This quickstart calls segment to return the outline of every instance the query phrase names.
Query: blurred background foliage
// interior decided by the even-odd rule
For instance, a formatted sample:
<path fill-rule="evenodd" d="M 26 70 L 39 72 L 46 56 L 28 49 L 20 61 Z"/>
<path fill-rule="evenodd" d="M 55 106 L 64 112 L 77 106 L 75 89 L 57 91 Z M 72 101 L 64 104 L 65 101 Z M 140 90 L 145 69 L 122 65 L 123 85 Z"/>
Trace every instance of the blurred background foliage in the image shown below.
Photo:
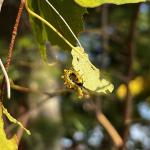
<path fill-rule="evenodd" d="M 26 10 L 24 12 L 20 24 L 14 50 L 13 60 L 9 71 L 9 75 L 14 85 L 12 89 L 12 96 L 10 101 L 4 101 L 10 113 L 17 118 L 21 117 L 24 123 L 26 118 L 26 125 L 33 135 L 29 136 L 24 133 L 19 145 L 19 150 L 58 150 L 62 149 L 71 150 L 99 150 L 97 149 L 107 150 L 116 149 L 111 139 L 106 131 L 98 121 L 92 107 L 92 103 L 98 101 L 102 112 L 106 115 L 109 120 L 121 136 L 125 133 L 124 118 L 128 89 L 129 88 L 132 99 L 131 110 L 132 108 L 132 118 L 126 143 L 127 149 L 131 150 L 135 149 L 144 150 L 150 149 L 150 73 L 150 16 L 150 3 L 142 3 L 140 4 L 131 4 L 118 6 L 109 4 L 92 9 L 88 9 L 88 14 L 84 14 L 84 26 L 85 30 L 80 34 L 79 38 L 83 46 L 89 55 L 92 62 L 105 73 L 115 86 L 115 90 L 112 94 L 104 96 L 91 95 L 88 99 L 79 99 L 76 93 L 65 89 L 61 78 L 64 68 L 71 67 L 71 56 L 69 51 L 63 50 L 57 46 L 52 46 L 48 41 L 46 44 L 49 63 L 54 64 L 49 66 L 41 60 L 40 53 L 33 35 Z M 0 56 L 5 63 L 10 39 L 18 8 L 19 1 L 5 0 L 0 15 Z M 128 81 L 129 70 L 133 70 L 131 77 Z M 18 89 L 18 85 L 22 87 L 29 87 L 20 91 Z M 7 133 L 14 132 L 13 126 Z M 133 30 L 136 32 L 132 39 Z M 0 79 L 2 79 L 2 74 L 0 71 Z M 133 54 L 129 53 L 132 48 Z M 27 115 L 25 118 L 23 114 Z M 129 86 L 126 86 L 127 82 Z M 135 21 L 136 25 L 134 26 Z"/>

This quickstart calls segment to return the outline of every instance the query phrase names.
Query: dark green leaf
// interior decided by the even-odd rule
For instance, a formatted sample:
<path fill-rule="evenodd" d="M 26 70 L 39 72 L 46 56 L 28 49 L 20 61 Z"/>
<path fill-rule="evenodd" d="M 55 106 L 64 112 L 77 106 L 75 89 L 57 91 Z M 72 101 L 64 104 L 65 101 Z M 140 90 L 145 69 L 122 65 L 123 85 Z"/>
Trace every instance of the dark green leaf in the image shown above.
<path fill-rule="evenodd" d="M 63 17 L 69 25 L 75 34 L 77 36 L 83 29 L 82 15 L 86 12 L 84 8 L 82 8 L 76 4 L 73 0 L 49 0 L 50 2 L 57 10 Z M 35 12 L 41 16 L 56 28 L 72 45 L 76 46 L 76 41 L 64 23 L 60 18 L 44 0 L 39 0 L 35 1 L 31 0 L 30 4 L 29 5 L 30 9 L 31 9 Z M 44 59 L 46 58 L 46 54 L 45 43 L 46 40 L 50 41 L 52 45 L 59 45 L 61 48 L 66 49 L 71 49 L 55 32 L 35 18 L 31 17 L 31 22 L 35 35 L 40 46 L 41 51 L 40 49 L 42 55 Z"/>

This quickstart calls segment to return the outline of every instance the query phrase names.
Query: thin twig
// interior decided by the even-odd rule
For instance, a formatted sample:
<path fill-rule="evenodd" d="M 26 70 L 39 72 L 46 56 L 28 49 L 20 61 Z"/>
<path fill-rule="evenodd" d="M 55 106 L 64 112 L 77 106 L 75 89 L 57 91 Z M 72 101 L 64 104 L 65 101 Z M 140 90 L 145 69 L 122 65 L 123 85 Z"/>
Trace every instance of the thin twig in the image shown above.
<path fill-rule="evenodd" d="M 21 16 L 22 16 L 23 9 L 25 5 L 25 0 L 21 0 L 21 1 L 18 12 L 14 27 L 13 28 L 11 40 L 9 47 L 9 50 L 6 62 L 6 65 L 5 65 L 7 72 L 10 65 L 12 58 L 13 52 L 15 41 L 17 34 L 19 24 Z"/>
<path fill-rule="evenodd" d="M 56 96 L 60 96 L 59 95 L 64 93 L 66 91 L 63 90 L 59 90 L 61 91 L 56 92 L 58 91 L 46 94 L 49 95 L 44 99 L 36 104 L 36 105 L 31 108 L 26 112 L 22 114 L 21 114 L 19 118 L 16 119 L 20 121 L 22 120 L 22 123 L 25 127 L 25 123 L 26 124 L 28 119 L 32 116 L 31 114 L 36 110 L 40 109 L 47 101 L 52 100 L 50 99 Z M 6 128 L 6 132 L 7 134 L 10 133 L 11 130 L 15 127 L 13 123 L 12 125 L 11 125 Z M 21 136 L 20 132 L 22 131 L 18 131 L 18 132 Z M 22 130 L 22 128 L 18 129 L 21 130 Z"/>
<path fill-rule="evenodd" d="M 61 19 L 69 30 L 77 42 L 80 47 L 82 48 L 82 46 L 80 42 L 75 34 L 69 25 L 63 17 L 56 9 L 48 0 L 45 0 L 47 3 L 55 12 Z"/>
<path fill-rule="evenodd" d="M 29 93 L 42 94 L 48 95 L 50 97 L 56 95 L 58 95 L 62 93 L 71 92 L 71 90 L 69 89 L 58 89 L 54 91 L 56 92 L 47 92 L 39 90 L 36 90 L 31 88 L 25 87 L 19 85 L 15 85 L 12 81 L 11 84 L 12 85 L 10 85 L 12 89 L 25 93 Z"/>
<path fill-rule="evenodd" d="M 25 5 L 25 0 L 21 0 L 21 1 L 18 12 L 14 27 L 13 28 L 12 35 L 9 47 L 9 49 L 6 62 L 5 67 L 6 71 L 8 72 L 9 67 L 12 59 L 14 46 L 17 33 L 18 27 L 20 20 L 20 19 L 22 15 L 23 9 Z M 4 88 L 5 82 L 4 77 L 1 85 L 1 86 L 0 100 L 1 102 L 3 98 Z"/>
<path fill-rule="evenodd" d="M 16 119 L 18 120 L 22 123 L 24 127 L 26 127 L 30 118 L 31 117 L 33 112 L 36 110 L 40 109 L 47 101 L 52 100 L 50 99 L 56 96 L 60 96 L 59 95 L 64 93 L 68 91 L 69 90 L 56 90 L 56 92 L 53 92 L 49 93 L 43 92 L 44 95 L 45 94 L 48 96 L 45 99 L 39 102 L 29 110 L 26 112 L 20 115 L 20 117 Z M 16 135 L 17 135 L 18 140 L 18 144 L 19 143 L 23 134 L 24 130 L 25 129 L 19 128 Z M 32 92 L 36 93 L 35 92 L 41 93 L 43 93 L 41 92 L 29 89 L 29 88 L 19 88 L 19 90 L 17 87 L 16 91 L 17 90 L 23 91 L 21 90 L 23 89 L 23 90 L 24 93 L 24 89 L 26 89 L 26 92 Z M 10 131 L 16 126 L 13 124 L 12 124 L 6 128 L 6 132 L 7 134 L 11 132 Z"/>

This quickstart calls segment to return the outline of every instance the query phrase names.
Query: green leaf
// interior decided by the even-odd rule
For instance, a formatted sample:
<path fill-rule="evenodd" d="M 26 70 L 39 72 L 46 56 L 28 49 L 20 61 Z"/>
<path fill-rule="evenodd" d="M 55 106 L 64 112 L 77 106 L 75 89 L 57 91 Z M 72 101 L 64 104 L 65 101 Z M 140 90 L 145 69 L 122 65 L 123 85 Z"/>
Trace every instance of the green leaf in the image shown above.
<path fill-rule="evenodd" d="M 0 149 L 3 150 L 17 150 L 18 148 L 18 141 L 16 136 L 14 136 L 10 139 L 7 139 L 4 129 L 4 124 L 2 116 L 3 114 L 3 107 L 1 102 L 0 104 Z"/>
<path fill-rule="evenodd" d="M 111 83 L 102 77 L 102 74 L 99 69 L 96 68 L 90 61 L 87 54 L 85 53 L 83 48 L 77 47 L 76 47 L 71 51 L 72 57 L 73 55 L 72 65 L 75 71 L 77 71 L 83 80 L 83 85 L 85 88 L 90 90 L 94 92 L 101 93 L 101 92 L 107 94 L 107 93 L 111 93 L 113 91 L 114 87 Z"/>
<path fill-rule="evenodd" d="M 92 7 L 90 8 L 95 7 L 96 7 L 106 3 L 111 3 L 119 5 L 121 4 L 132 3 L 144 2 L 147 0 L 74 0 L 76 3 L 83 7 Z"/>
<path fill-rule="evenodd" d="M 49 0 L 49 1 L 57 10 L 66 21 L 69 25 L 71 29 L 72 29 L 76 36 L 83 30 L 83 26 L 82 17 L 85 12 L 86 12 L 84 8 L 82 8 L 75 3 L 74 2 L 73 0 Z M 56 28 L 72 45 L 76 46 L 76 41 L 64 23 L 56 13 L 52 9 L 46 2 L 45 0 L 30 0 L 29 7 L 36 13 L 41 16 Z M 64 49 L 70 49 L 70 48 L 56 33 L 44 24 L 39 21 L 31 16 L 30 20 L 32 25 L 32 28 L 34 32 L 41 49 L 42 57 L 43 55 L 45 59 L 46 54 L 45 45 L 46 40 L 50 41 L 52 45 L 58 45 Z"/>
<path fill-rule="evenodd" d="M 23 125 L 14 118 L 9 114 L 6 108 L 5 109 L 1 102 L 0 101 L 0 150 L 17 150 L 18 148 L 18 142 L 17 137 L 15 134 L 11 139 L 7 139 L 4 129 L 4 122 L 2 117 L 4 113 L 5 116 L 6 114 L 6 116 L 10 121 L 11 122 L 12 122 L 19 125 L 21 127 L 29 134 L 30 134 L 30 131 L 24 128 Z"/>
<path fill-rule="evenodd" d="M 31 135 L 30 131 L 25 128 L 21 123 L 21 122 L 18 121 L 9 114 L 6 108 L 3 107 L 3 114 L 5 114 L 9 120 L 11 122 L 18 125 L 25 130 L 28 135 Z"/>
<path fill-rule="evenodd" d="M 45 44 L 47 37 L 45 33 L 46 32 L 45 29 L 44 24 L 36 18 L 32 16 L 30 16 L 30 22 L 33 30 L 34 36 L 35 36 L 40 50 L 41 56 L 44 61 L 47 61 L 46 50 Z M 40 10 L 38 9 L 40 9 L 38 4 L 38 0 L 36 2 L 32 0 L 29 1 L 29 5 L 33 10 L 34 12 L 35 10 L 37 14 L 40 14 Z"/>

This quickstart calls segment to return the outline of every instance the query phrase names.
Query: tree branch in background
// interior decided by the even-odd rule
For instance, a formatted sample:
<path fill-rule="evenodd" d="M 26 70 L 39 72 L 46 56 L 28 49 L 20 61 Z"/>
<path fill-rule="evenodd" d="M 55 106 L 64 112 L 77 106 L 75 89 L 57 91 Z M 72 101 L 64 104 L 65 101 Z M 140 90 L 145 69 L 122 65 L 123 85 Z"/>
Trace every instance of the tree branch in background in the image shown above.
<path fill-rule="evenodd" d="M 108 5 L 106 4 L 102 6 L 102 14 L 101 18 L 102 26 L 102 46 L 104 50 L 104 53 L 107 53 L 108 49 L 108 30 L 107 32 L 108 24 Z"/>
<path fill-rule="evenodd" d="M 21 16 L 22 16 L 23 9 L 25 5 L 25 0 L 21 0 L 21 1 L 18 12 L 14 27 L 13 28 L 11 40 L 9 47 L 9 50 L 6 62 L 6 65 L 5 65 L 7 72 L 10 65 L 12 58 L 13 52 L 15 41 L 17 34 L 19 24 Z"/>
<path fill-rule="evenodd" d="M 135 42 L 137 27 L 137 23 L 139 12 L 140 4 L 137 4 L 137 6 L 132 19 L 131 22 L 130 30 L 129 32 L 127 44 L 128 47 L 127 48 L 128 53 L 127 56 L 127 66 L 128 70 L 127 75 L 127 83 L 126 81 L 127 92 L 126 99 L 124 101 L 125 104 L 123 105 L 125 106 L 124 109 L 124 123 L 123 138 L 124 144 L 122 148 L 120 149 L 125 149 L 126 140 L 127 140 L 129 132 L 129 128 L 132 120 L 132 111 L 133 107 L 132 102 L 133 99 L 131 94 L 130 91 L 129 87 L 129 83 L 131 80 L 133 76 L 133 65 L 135 54 Z"/>
<path fill-rule="evenodd" d="M 101 34 L 102 40 L 101 42 L 102 48 L 101 61 L 102 67 L 106 67 L 107 65 L 108 52 L 109 48 L 108 43 L 108 37 L 109 39 L 108 34 L 108 5 L 106 4 L 102 6 L 101 22 L 102 26 L 101 25 L 102 32 L 102 36 Z"/>
<path fill-rule="evenodd" d="M 24 117 L 19 120 L 21 122 L 23 122 L 21 123 L 25 126 L 23 127 L 26 127 L 30 118 L 30 115 L 24 115 Z M 20 141 L 23 135 L 24 131 L 22 128 L 19 128 L 16 134 L 17 136 L 18 143 L 20 143 Z"/>
<path fill-rule="evenodd" d="M 93 111 L 95 111 L 96 117 L 99 122 L 104 128 L 107 132 L 112 140 L 116 148 L 120 148 L 123 144 L 123 140 L 117 131 L 113 126 L 109 120 L 107 118 L 102 112 L 100 109 L 100 104 L 99 104 L 101 101 L 100 97 L 98 96 L 95 104 L 92 104 L 93 108 Z M 103 50 L 102 57 L 102 64 L 105 63 L 105 58 L 107 57 L 109 48 L 108 43 L 108 34 L 107 30 L 108 26 L 108 5 L 104 5 L 101 7 L 102 9 L 101 21 L 102 25 L 101 30 L 102 44 L 101 42 Z M 105 64 L 104 65 L 105 67 Z"/>
<path fill-rule="evenodd" d="M 106 117 L 102 112 L 98 111 L 96 112 L 96 116 L 101 125 L 102 125 L 109 135 L 113 141 L 116 147 L 118 148 L 122 146 L 123 145 L 123 141 L 121 137 L 117 131 Z"/>
<path fill-rule="evenodd" d="M 100 99 L 101 101 L 100 97 L 97 97 L 95 105 L 95 109 L 96 117 L 100 124 L 102 125 L 109 135 L 113 142 L 116 147 L 116 148 L 120 148 L 123 144 L 123 140 L 117 131 L 111 123 L 103 113 L 101 109 L 100 108 L 100 101 L 101 103 Z"/>
<path fill-rule="evenodd" d="M 33 108 L 31 108 L 26 112 L 19 116 L 21 117 L 17 118 L 17 120 L 19 120 L 24 126 L 25 127 L 26 127 L 28 122 L 34 111 L 36 111 L 42 107 L 47 101 L 52 100 L 50 99 L 56 96 L 59 96 L 64 93 L 68 92 L 68 90 L 56 90 L 56 92 L 46 93 L 46 92 L 44 93 L 48 95 L 47 96 L 46 98 L 39 102 L 34 106 L 31 107 Z M 24 131 L 22 128 L 19 128 L 16 135 L 17 135 L 18 141 L 20 141 Z M 6 128 L 6 133 L 9 134 L 10 132 L 15 126 L 14 124 L 11 125 Z M 30 91 L 29 89 L 28 91 Z"/>
<path fill-rule="evenodd" d="M 94 111 L 97 119 L 98 121 L 104 128 L 105 129 L 112 140 L 116 148 L 119 149 L 123 144 L 123 140 L 117 131 L 111 123 L 103 113 L 100 109 L 100 103 L 101 101 L 99 96 L 98 95 L 96 100 L 95 104 L 93 100 L 89 101 L 88 100 L 85 104 L 85 109 L 87 109 L 89 111 Z"/>
<path fill-rule="evenodd" d="M 49 97 L 53 96 L 51 97 L 56 96 L 63 93 L 70 92 L 72 91 L 69 89 L 58 89 L 54 91 L 56 92 L 48 92 L 37 90 L 31 88 L 25 87 L 19 85 L 15 85 L 12 81 L 11 84 L 11 88 L 17 91 L 25 93 L 29 93 L 42 94 L 48 95 Z"/>

